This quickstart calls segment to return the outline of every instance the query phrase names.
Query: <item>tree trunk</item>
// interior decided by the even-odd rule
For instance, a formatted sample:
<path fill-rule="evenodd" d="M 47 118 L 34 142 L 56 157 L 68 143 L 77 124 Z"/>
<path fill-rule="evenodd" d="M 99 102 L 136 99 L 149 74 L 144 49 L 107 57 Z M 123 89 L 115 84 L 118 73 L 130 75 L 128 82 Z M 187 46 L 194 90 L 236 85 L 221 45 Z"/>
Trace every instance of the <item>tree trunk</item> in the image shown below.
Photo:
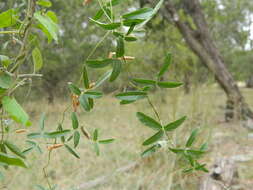
<path fill-rule="evenodd" d="M 253 88 L 253 76 L 249 77 L 249 78 L 246 83 L 246 87 L 249 88 Z"/>
<path fill-rule="evenodd" d="M 188 45 L 192 50 L 200 59 L 205 66 L 213 73 L 216 79 L 221 87 L 225 92 L 227 96 L 227 105 L 228 111 L 225 116 L 227 121 L 235 117 L 239 117 L 240 119 L 244 119 L 253 118 L 253 113 L 246 102 L 230 72 L 228 70 L 221 55 L 213 41 L 212 41 L 210 33 L 200 4 L 198 0 L 184 0 L 183 2 L 187 12 L 192 18 L 195 24 L 197 29 L 193 30 L 190 25 L 181 21 L 176 9 L 170 0 L 165 1 L 165 8 L 162 12 L 163 17 L 168 20 L 173 22 L 181 33 L 185 40 Z"/>

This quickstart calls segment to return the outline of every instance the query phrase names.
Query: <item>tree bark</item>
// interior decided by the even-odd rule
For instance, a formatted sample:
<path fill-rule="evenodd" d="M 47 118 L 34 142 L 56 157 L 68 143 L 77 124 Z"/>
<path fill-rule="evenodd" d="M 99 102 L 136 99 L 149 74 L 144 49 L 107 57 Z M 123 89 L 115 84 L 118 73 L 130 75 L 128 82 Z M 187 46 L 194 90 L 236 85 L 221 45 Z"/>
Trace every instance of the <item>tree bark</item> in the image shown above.
<path fill-rule="evenodd" d="M 253 88 L 253 76 L 252 76 L 250 77 L 249 77 L 246 83 L 246 87 L 249 88 Z"/>
<path fill-rule="evenodd" d="M 212 39 L 209 30 L 207 23 L 200 4 L 198 0 L 183 0 L 183 4 L 186 10 L 186 11 L 193 20 L 195 25 L 196 25 L 196 29 L 192 29 L 188 23 L 181 21 L 176 9 L 174 5 L 171 0 L 166 0 L 164 6 L 166 7 L 161 11 L 163 18 L 171 22 L 172 21 L 178 29 L 184 38 L 187 44 L 190 48 L 200 59 L 203 64 L 214 74 L 215 78 L 221 87 L 225 92 L 227 96 L 227 111 L 225 115 L 226 122 L 235 117 L 240 119 L 244 119 L 253 118 L 253 113 L 246 102 L 230 72 L 229 72 L 219 51 Z"/>

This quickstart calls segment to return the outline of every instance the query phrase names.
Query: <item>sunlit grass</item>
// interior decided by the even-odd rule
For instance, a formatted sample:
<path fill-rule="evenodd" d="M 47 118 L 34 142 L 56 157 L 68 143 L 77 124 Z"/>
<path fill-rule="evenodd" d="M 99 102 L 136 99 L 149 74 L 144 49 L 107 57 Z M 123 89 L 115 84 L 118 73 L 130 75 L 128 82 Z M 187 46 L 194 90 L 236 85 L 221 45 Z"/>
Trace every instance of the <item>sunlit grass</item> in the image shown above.
<path fill-rule="evenodd" d="M 60 188 L 75 187 L 83 183 L 101 176 L 113 174 L 116 169 L 127 165 L 140 159 L 140 153 L 144 150 L 140 143 L 152 134 L 152 130 L 141 125 L 137 120 L 135 114 L 137 111 L 141 111 L 151 116 L 155 116 L 144 99 L 134 104 L 120 106 L 118 101 L 111 96 L 113 95 L 107 95 L 102 99 L 97 101 L 95 108 L 91 113 L 86 113 L 80 109 L 78 112 L 81 126 L 84 126 L 91 134 L 95 128 L 98 128 L 101 138 L 115 138 L 116 140 L 113 144 L 101 146 L 101 156 L 97 157 L 92 147 L 86 138 L 82 136 L 80 145 L 77 149 L 81 157 L 80 161 L 61 148 L 53 152 L 50 165 L 48 169 L 50 181 L 54 184 L 58 184 Z M 208 140 L 210 151 L 203 159 L 203 162 L 212 163 L 216 156 L 236 154 L 243 147 L 252 145 L 253 141 L 246 138 L 247 132 L 236 123 L 228 124 L 220 124 L 224 120 L 223 111 L 225 97 L 222 91 L 216 88 L 210 87 L 202 87 L 192 91 L 190 95 L 184 95 L 183 90 L 168 90 L 165 98 L 166 103 L 161 100 L 159 92 L 152 96 L 152 98 L 159 112 L 164 123 L 170 122 L 184 115 L 189 116 L 183 127 L 178 129 L 172 137 L 178 146 L 184 144 L 192 129 L 196 128 L 200 128 L 200 135 L 196 144 L 200 144 Z M 119 173 L 111 178 L 108 182 L 93 189 L 109 190 L 114 189 L 138 190 L 141 189 L 161 189 L 182 190 L 195 189 L 199 181 L 199 177 L 203 173 L 187 175 L 181 173 L 182 166 L 180 163 L 176 165 L 174 161 L 179 160 L 172 154 L 161 151 L 147 159 L 143 159 L 137 167 L 127 172 Z M 18 168 L 7 170 L 4 182 L 10 189 L 20 190 L 29 189 L 34 189 L 35 184 L 47 185 L 41 168 L 46 164 L 47 151 L 44 146 L 44 153 L 41 155 L 37 153 L 32 153 L 29 162 L 30 167 L 26 170 Z M 48 105 L 46 101 L 41 101 L 31 102 L 26 105 L 26 109 L 33 118 L 33 126 L 27 130 L 30 132 L 38 130 L 38 122 L 41 112 L 47 113 L 46 130 L 54 130 L 57 126 L 58 122 L 62 119 L 62 114 L 60 111 L 65 109 L 70 104 L 70 100 L 62 100 L 58 99 L 53 105 Z M 63 128 L 71 128 L 70 114 L 72 110 L 69 110 L 66 114 Z M 253 105 L 253 90 L 243 90 L 249 102 Z M 245 179 L 252 177 L 253 173 L 248 172 L 242 167 L 240 175 Z M 23 139 L 21 134 L 20 138 L 15 139 L 16 143 L 24 145 Z"/>

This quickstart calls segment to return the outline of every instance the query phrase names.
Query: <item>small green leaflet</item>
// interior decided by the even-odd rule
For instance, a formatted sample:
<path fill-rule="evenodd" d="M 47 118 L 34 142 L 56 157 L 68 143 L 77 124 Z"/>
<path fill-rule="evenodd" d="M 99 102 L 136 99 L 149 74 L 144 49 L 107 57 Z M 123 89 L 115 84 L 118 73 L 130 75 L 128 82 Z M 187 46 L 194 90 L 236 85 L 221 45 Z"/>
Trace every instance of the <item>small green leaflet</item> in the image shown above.
<path fill-rule="evenodd" d="M 72 112 L 71 116 L 72 124 L 73 129 L 77 129 L 79 125 L 78 119 L 76 113 L 77 112 Z"/>
<path fill-rule="evenodd" d="M 161 68 L 159 74 L 158 72 L 158 77 L 162 77 L 164 74 L 168 69 L 171 64 L 172 60 L 172 54 L 171 53 L 167 53 L 166 57 L 165 58 L 164 63 Z"/>
<path fill-rule="evenodd" d="M 18 18 L 17 13 L 18 12 L 13 9 L 10 9 L 6 11 L 1 13 L 0 16 L 0 28 L 3 28 L 13 26 L 15 24 L 16 24 Z"/>
<path fill-rule="evenodd" d="M 135 11 L 133 11 L 129 13 L 123 15 L 122 18 L 125 19 L 129 20 L 130 19 L 143 19 L 143 20 L 147 19 L 152 15 L 153 11 L 153 9 L 151 8 L 142 8 L 140 9 L 139 9 Z"/>
<path fill-rule="evenodd" d="M 161 7 L 164 2 L 164 0 L 160 0 L 155 7 L 149 17 L 149 18 L 146 19 L 145 22 L 142 23 L 140 27 L 144 26 L 144 25 L 150 21 L 157 13 Z"/>
<path fill-rule="evenodd" d="M 84 93 L 85 96 L 89 98 L 98 99 L 102 97 L 103 95 L 103 93 L 99 92 L 92 91 L 88 91 Z"/>
<path fill-rule="evenodd" d="M 31 124 L 31 122 L 29 120 L 29 116 L 27 114 L 14 98 L 13 98 L 6 96 L 2 99 L 3 108 L 11 117 L 11 118 L 17 122 L 22 124 L 26 126 L 30 126 Z"/>
<path fill-rule="evenodd" d="M 47 31 L 53 39 L 57 42 L 58 42 L 59 27 L 58 26 L 49 16 L 45 15 L 43 15 L 39 12 L 35 12 L 34 16 L 36 20 L 38 20 L 41 25 L 42 23 L 42 25 Z"/>
<path fill-rule="evenodd" d="M 49 0 L 39 0 L 35 3 L 38 5 L 49 8 L 50 6 L 51 8 L 52 4 Z"/>
<path fill-rule="evenodd" d="M 80 157 L 69 145 L 65 144 L 64 143 L 65 148 L 74 156 L 79 159 L 80 159 Z"/>
<path fill-rule="evenodd" d="M 124 41 L 123 37 L 119 36 L 117 39 L 117 44 L 116 53 L 116 57 L 123 57 L 125 52 L 125 48 Z"/>
<path fill-rule="evenodd" d="M 146 92 L 138 91 L 128 91 L 130 92 L 125 92 L 117 94 L 116 97 L 117 98 L 121 100 L 131 101 L 135 101 L 141 99 L 146 98 L 147 94 Z"/>
<path fill-rule="evenodd" d="M 43 113 L 40 119 L 39 124 L 41 130 L 44 130 L 45 124 L 45 120 L 46 116 L 45 113 Z"/>
<path fill-rule="evenodd" d="M 43 134 L 39 133 L 31 133 L 27 135 L 27 138 L 31 139 L 42 138 L 43 136 Z"/>
<path fill-rule="evenodd" d="M 158 86 L 161 88 L 175 88 L 180 86 L 184 84 L 180 82 L 157 82 Z"/>
<path fill-rule="evenodd" d="M 166 131 L 170 131 L 174 130 L 179 127 L 179 126 L 183 124 L 183 123 L 186 119 L 188 117 L 185 116 L 181 118 L 171 123 L 170 123 L 165 126 L 164 127 L 165 132 Z"/>
<path fill-rule="evenodd" d="M 4 141 L 4 143 L 9 150 L 18 156 L 24 159 L 25 159 L 25 157 L 21 150 L 15 145 L 8 141 Z"/>
<path fill-rule="evenodd" d="M 95 59 L 97 60 L 87 60 L 86 63 L 87 66 L 93 68 L 102 68 L 107 66 L 115 61 L 119 61 L 118 60 L 112 59 L 103 59 L 99 60 Z"/>
<path fill-rule="evenodd" d="M 95 142 L 93 143 L 94 149 L 95 151 L 97 156 L 101 155 L 100 154 L 99 146 L 97 142 Z"/>
<path fill-rule="evenodd" d="M 47 132 L 43 134 L 43 137 L 45 138 L 54 139 L 52 138 L 57 138 L 68 135 L 71 131 L 72 130 L 63 130 L 61 131 Z"/>
<path fill-rule="evenodd" d="M 92 105 L 90 105 L 90 102 L 88 98 L 85 94 L 82 94 L 79 98 L 80 103 L 82 107 L 83 107 L 85 111 L 90 111 L 92 107 Z"/>
<path fill-rule="evenodd" d="M 12 77 L 6 73 L 5 74 L 4 72 L 0 74 L 0 87 L 4 89 L 7 89 L 11 87 L 12 83 Z"/>
<path fill-rule="evenodd" d="M 156 85 L 156 81 L 148 79 L 136 78 L 131 79 L 136 83 L 138 84 L 145 85 Z"/>
<path fill-rule="evenodd" d="M 96 24 L 102 28 L 106 30 L 113 30 L 118 28 L 122 25 L 121 24 L 120 22 L 112 23 L 108 23 L 110 24 L 100 22 L 91 18 L 90 19 L 91 21 Z"/>
<path fill-rule="evenodd" d="M 98 137 L 98 129 L 95 129 L 93 133 L 93 141 L 97 141 Z"/>
<path fill-rule="evenodd" d="M 98 143 L 101 144 L 109 144 L 115 141 L 115 139 L 107 139 L 105 140 L 99 140 Z"/>
<path fill-rule="evenodd" d="M 116 61 L 114 61 L 113 65 L 113 69 L 112 73 L 110 77 L 110 82 L 111 82 L 115 81 L 118 77 L 122 69 L 122 64 L 120 60 Z"/>
<path fill-rule="evenodd" d="M 133 36 L 126 36 L 125 35 L 124 40 L 130 42 L 137 41 L 139 39 Z"/>
<path fill-rule="evenodd" d="M 122 100 L 120 103 L 121 105 L 125 105 L 130 104 L 134 102 L 135 102 L 135 100 L 131 101 L 127 100 Z"/>
<path fill-rule="evenodd" d="M 8 67 L 11 63 L 11 61 L 9 57 L 4 55 L 0 55 L 0 64 L 4 66 L 4 67 Z"/>
<path fill-rule="evenodd" d="M 38 49 L 37 47 L 33 49 L 32 54 L 34 66 L 34 70 L 37 71 L 38 71 L 42 68 L 43 64 L 43 61 L 41 53 L 39 49 L 39 47 Z"/>
<path fill-rule="evenodd" d="M 85 64 L 83 67 L 83 77 L 84 87 L 87 89 L 89 89 L 89 79 L 87 70 Z"/>
<path fill-rule="evenodd" d="M 195 140 L 199 130 L 198 129 L 194 129 L 191 134 L 187 141 L 186 146 L 187 147 L 193 146 L 191 145 L 193 144 Z"/>
<path fill-rule="evenodd" d="M 161 130 L 159 131 L 155 134 L 143 142 L 143 145 L 146 146 L 152 144 L 156 142 L 162 138 L 164 134 L 164 132 L 165 131 Z"/>
<path fill-rule="evenodd" d="M 0 163 L 4 164 L 5 165 L 10 165 L 17 166 L 25 168 L 27 168 L 26 164 L 25 163 L 22 159 L 12 156 L 8 155 L 4 153 L 0 153 Z"/>
<path fill-rule="evenodd" d="M 156 144 L 152 146 L 147 149 L 143 152 L 142 152 L 141 156 L 144 157 L 150 156 L 152 154 L 158 150 L 161 146 L 157 144 Z"/>
<path fill-rule="evenodd" d="M 136 113 L 138 114 L 136 114 L 140 122 L 141 122 L 145 125 L 155 130 L 161 130 L 162 128 L 162 126 L 156 121 L 152 118 L 148 116 L 143 113 L 139 112 Z"/>
<path fill-rule="evenodd" d="M 74 134 L 74 147 L 75 149 L 78 145 L 80 140 L 80 133 L 77 131 L 75 131 Z"/>
<path fill-rule="evenodd" d="M 68 85 L 69 88 L 72 93 L 78 95 L 78 96 L 81 95 L 81 91 L 78 87 L 73 84 L 74 83 L 69 82 Z"/>

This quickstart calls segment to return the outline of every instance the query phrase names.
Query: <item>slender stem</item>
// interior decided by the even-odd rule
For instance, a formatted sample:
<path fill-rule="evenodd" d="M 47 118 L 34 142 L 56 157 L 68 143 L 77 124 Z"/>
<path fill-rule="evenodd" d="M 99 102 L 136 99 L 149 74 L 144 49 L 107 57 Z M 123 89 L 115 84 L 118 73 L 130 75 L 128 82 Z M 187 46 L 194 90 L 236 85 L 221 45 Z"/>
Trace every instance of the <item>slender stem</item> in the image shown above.
<path fill-rule="evenodd" d="M 162 122 L 160 118 L 159 114 L 156 108 L 152 102 L 149 96 L 147 94 L 147 98 L 148 102 L 152 109 L 158 119 L 160 123 Z"/>
<path fill-rule="evenodd" d="M 105 10 L 103 5 L 101 1 L 99 0 L 98 1 L 98 2 L 100 6 L 100 7 L 103 11 L 106 16 L 111 23 L 112 21 L 110 17 L 107 13 L 106 10 Z"/>
<path fill-rule="evenodd" d="M 51 151 L 52 153 L 51 149 L 48 154 L 48 158 L 47 163 L 43 168 L 44 176 L 46 179 L 49 189 L 50 190 L 52 190 L 52 186 L 51 185 L 47 174 L 47 170 L 46 170 L 50 163 L 51 155 Z"/>
<path fill-rule="evenodd" d="M 0 31 L 0 34 L 18 34 L 20 32 L 18 31 Z"/>

